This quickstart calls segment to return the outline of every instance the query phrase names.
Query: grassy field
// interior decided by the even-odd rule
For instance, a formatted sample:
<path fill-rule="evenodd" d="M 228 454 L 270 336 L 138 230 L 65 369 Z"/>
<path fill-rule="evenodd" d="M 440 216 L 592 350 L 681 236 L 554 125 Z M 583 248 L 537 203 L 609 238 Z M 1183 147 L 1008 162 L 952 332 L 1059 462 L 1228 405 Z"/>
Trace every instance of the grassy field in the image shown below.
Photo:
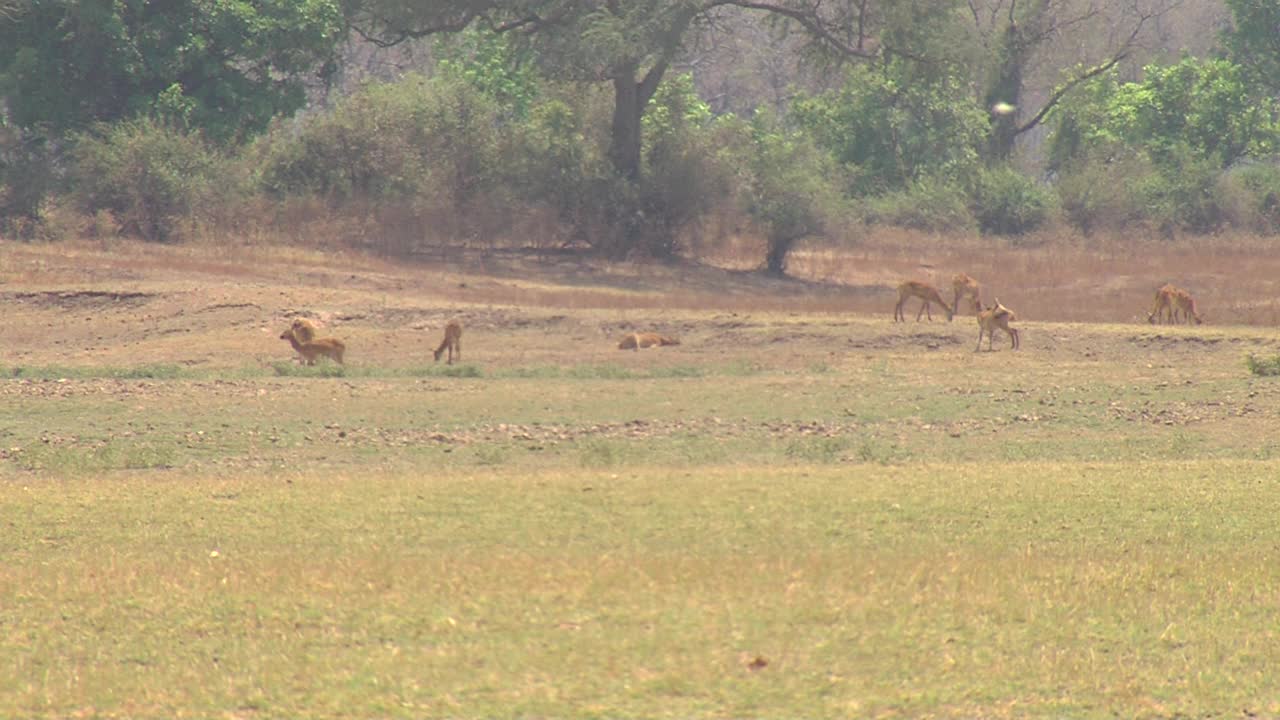
<path fill-rule="evenodd" d="M 302 280 L 260 281 L 252 267 L 169 260 L 149 270 L 51 255 L 40 270 L 14 270 L 0 290 L 15 310 L 0 319 L 0 332 L 16 340 L 0 361 L 0 717 L 420 718 L 425 717 L 1227 717 L 1280 715 L 1272 669 L 1280 660 L 1275 610 L 1279 602 L 1280 378 L 1253 374 L 1245 361 L 1280 356 L 1280 335 L 1267 328 L 1022 321 L 1023 349 L 974 353 L 975 321 L 893 324 L 885 312 L 780 311 L 731 300 L 710 309 L 629 309 L 624 288 L 617 308 L 562 303 L 576 288 L 548 283 L 554 303 L 515 305 L 492 278 L 440 279 L 378 265 L 316 259 Z M 299 368 L 277 334 L 298 313 L 318 318 L 348 342 L 350 365 Z M 462 365 L 428 363 L 445 317 L 465 318 Z M 612 349 L 617 335 L 638 327 L 681 335 L 683 345 L 634 353 Z"/>

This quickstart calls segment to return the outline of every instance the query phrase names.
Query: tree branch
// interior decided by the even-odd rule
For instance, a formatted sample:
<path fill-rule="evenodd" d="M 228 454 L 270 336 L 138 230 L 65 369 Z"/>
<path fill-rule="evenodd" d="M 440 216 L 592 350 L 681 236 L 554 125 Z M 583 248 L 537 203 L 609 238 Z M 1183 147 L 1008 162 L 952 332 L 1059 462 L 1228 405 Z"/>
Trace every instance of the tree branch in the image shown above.
<path fill-rule="evenodd" d="M 818 12 L 820 2 L 807 9 L 799 9 L 771 2 L 760 2 L 749 0 L 726 0 L 718 4 L 731 5 L 746 9 L 765 11 L 786 18 L 795 22 L 820 41 L 844 55 L 870 60 L 878 55 L 878 51 L 866 49 L 865 28 L 860 25 L 865 18 L 865 4 L 861 7 L 857 41 L 853 44 L 842 38 L 836 30 L 823 21 Z M 906 57 L 913 56 L 899 52 Z"/>
<path fill-rule="evenodd" d="M 1025 123 L 1015 129 L 1015 135 L 1024 133 L 1037 126 L 1066 94 L 1085 81 L 1109 71 L 1128 56 L 1128 50 L 1119 53 L 1103 64 L 1095 67 L 1065 83 L 1052 93 L 1039 112 Z"/>

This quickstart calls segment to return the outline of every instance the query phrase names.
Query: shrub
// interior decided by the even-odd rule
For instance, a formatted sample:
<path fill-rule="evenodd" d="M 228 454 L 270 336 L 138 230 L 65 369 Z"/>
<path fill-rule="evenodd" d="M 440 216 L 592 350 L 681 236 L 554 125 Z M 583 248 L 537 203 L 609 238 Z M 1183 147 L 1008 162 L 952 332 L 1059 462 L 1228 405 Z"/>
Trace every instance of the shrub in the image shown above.
<path fill-rule="evenodd" d="M 312 194 L 340 201 L 355 199 L 379 201 L 428 198 L 440 207 L 457 208 L 490 188 L 498 175 L 500 130 L 493 102 L 467 83 L 443 77 L 429 79 L 411 76 L 397 82 L 372 84 L 345 98 L 332 112 L 311 118 L 293 135 L 278 128 L 268 144 L 260 186 L 276 196 Z"/>
<path fill-rule="evenodd" d="M 1228 223 L 1238 228 L 1264 234 L 1274 234 L 1280 231 L 1280 168 L 1270 164 L 1247 164 L 1229 170 L 1220 177 L 1215 187 L 1215 195 Z"/>
<path fill-rule="evenodd" d="M 235 183 L 227 161 L 210 148 L 199 134 L 179 131 L 146 119 L 123 122 L 73 136 L 69 178 L 76 202 L 87 215 L 106 210 L 113 214 L 122 232 L 160 243 L 177 239 L 198 219 L 212 199 Z"/>
<path fill-rule="evenodd" d="M 33 237 L 41 220 L 44 203 L 54 181 L 53 162 L 45 138 L 0 125 L 0 228 L 23 238 Z"/>
<path fill-rule="evenodd" d="M 1137 191 L 1138 184 L 1155 171 L 1150 163 L 1142 157 L 1131 155 L 1115 159 L 1096 156 L 1074 160 L 1063 169 L 1056 185 L 1059 204 L 1068 223 L 1087 235 L 1097 229 L 1106 228 L 1118 230 L 1139 222 L 1146 216 L 1142 198 Z"/>
<path fill-rule="evenodd" d="M 1053 206 L 1053 197 L 1051 192 L 1027 176 L 1009 167 L 982 169 L 977 173 L 970 191 L 970 208 L 982 233 L 1002 235 L 1021 235 L 1038 229 L 1049 220 Z"/>
<path fill-rule="evenodd" d="M 912 183 L 904 190 L 887 194 L 867 200 L 867 220 L 871 223 L 897 226 L 931 232 L 968 231 L 973 229 L 975 221 L 969 209 L 965 193 L 959 186 L 936 178 L 927 178 Z"/>
<path fill-rule="evenodd" d="M 1215 157 L 1203 157 L 1182 146 L 1157 165 L 1157 171 L 1148 175 L 1137 184 L 1137 193 L 1141 199 L 1149 220 L 1167 234 L 1177 231 L 1187 231 L 1198 234 L 1206 234 L 1218 228 L 1223 222 L 1224 214 L 1218 203 L 1216 187 L 1221 174 L 1220 163 Z"/>
<path fill-rule="evenodd" d="M 1262 376 L 1280 376 L 1280 355 L 1274 356 L 1269 358 L 1263 357 L 1257 357 L 1252 354 L 1246 355 L 1246 366 L 1253 375 Z"/>

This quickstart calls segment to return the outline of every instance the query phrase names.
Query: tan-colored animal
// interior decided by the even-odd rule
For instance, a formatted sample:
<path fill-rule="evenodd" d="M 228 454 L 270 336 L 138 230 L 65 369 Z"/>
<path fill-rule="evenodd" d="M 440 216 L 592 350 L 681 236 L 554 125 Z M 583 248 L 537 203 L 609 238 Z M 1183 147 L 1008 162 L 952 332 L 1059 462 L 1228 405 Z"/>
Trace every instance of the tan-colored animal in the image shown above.
<path fill-rule="evenodd" d="M 1196 324 L 1202 324 L 1203 318 L 1198 312 L 1196 300 L 1186 291 L 1169 283 L 1157 290 L 1152 310 L 1148 315 L 1148 322 L 1154 324 L 1158 321 L 1177 324 L 1179 311 L 1181 312 L 1183 321 L 1189 324 L 1193 318 Z"/>
<path fill-rule="evenodd" d="M 988 349 L 992 350 L 994 331 L 999 328 L 1009 335 L 1011 342 L 1011 349 L 1015 350 L 1020 347 L 1020 337 L 1018 329 L 1009 326 L 1009 322 L 1017 320 L 1016 314 L 1010 309 L 1002 305 L 997 297 L 994 305 L 978 314 L 978 322 L 980 329 L 978 341 L 975 352 L 980 351 L 981 343 L 984 333 L 988 339 Z"/>
<path fill-rule="evenodd" d="M 305 318 L 298 318 L 293 321 L 291 326 L 294 336 L 299 342 L 309 342 L 315 339 L 318 329 L 314 322 Z"/>
<path fill-rule="evenodd" d="M 622 337 L 618 345 L 619 350 L 631 349 L 637 351 L 642 348 L 661 346 L 671 346 L 680 345 L 680 340 L 650 332 L 645 333 L 631 333 Z"/>
<path fill-rule="evenodd" d="M 345 351 L 345 343 L 335 338 L 315 338 L 305 341 L 300 340 L 295 328 L 291 327 L 281 335 L 280 339 L 288 340 L 293 348 L 302 358 L 307 365 L 314 365 L 317 357 L 329 357 L 339 364 L 343 364 L 343 358 Z"/>
<path fill-rule="evenodd" d="M 930 307 L 932 303 L 938 303 L 945 311 L 948 322 L 952 320 L 953 314 L 953 308 L 947 304 L 935 287 L 927 283 L 915 281 L 905 281 L 898 286 L 899 299 L 895 307 L 894 320 L 905 322 L 905 316 L 903 308 L 907 300 L 913 297 L 920 298 L 923 302 L 920 310 L 917 314 L 917 323 L 923 313 L 928 312 L 929 320 L 932 320 Z"/>
<path fill-rule="evenodd" d="M 437 363 L 447 348 L 448 354 L 447 364 L 453 364 L 455 351 L 456 351 L 458 360 L 461 360 L 461 344 L 462 326 L 459 320 L 451 320 L 446 324 L 444 337 L 441 343 L 434 351 L 434 358 Z"/>
<path fill-rule="evenodd" d="M 975 315 L 982 311 L 981 296 L 981 285 L 978 281 L 964 273 L 959 273 L 953 276 L 954 299 L 953 304 L 953 312 L 958 313 L 960 309 L 960 302 L 963 297 L 970 297 Z"/>

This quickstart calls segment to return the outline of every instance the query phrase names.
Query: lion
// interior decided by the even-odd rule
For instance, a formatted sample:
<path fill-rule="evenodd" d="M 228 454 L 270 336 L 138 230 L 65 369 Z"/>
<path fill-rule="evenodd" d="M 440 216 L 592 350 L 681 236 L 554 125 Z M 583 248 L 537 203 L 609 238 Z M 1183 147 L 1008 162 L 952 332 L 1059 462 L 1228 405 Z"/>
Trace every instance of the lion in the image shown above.
<path fill-rule="evenodd" d="M 637 351 L 642 348 L 661 346 L 674 346 L 682 344 L 677 339 L 650 332 L 643 333 L 630 333 L 622 337 L 617 347 L 621 350 L 630 349 Z"/>
<path fill-rule="evenodd" d="M 905 281 L 898 286 L 899 299 L 895 307 L 894 320 L 905 322 L 905 315 L 903 308 L 907 300 L 914 296 L 924 301 L 917 315 L 917 322 L 919 322 L 921 315 L 927 312 L 930 322 L 932 318 L 930 307 L 932 303 L 937 303 L 944 309 L 948 322 L 952 320 L 954 312 L 952 307 L 944 300 L 938 290 L 933 286 L 927 283 L 916 281 Z"/>
<path fill-rule="evenodd" d="M 280 339 L 288 340 L 293 348 L 303 359 L 306 365 L 314 365 L 317 357 L 329 357 L 339 364 L 344 364 L 343 358 L 345 351 L 345 345 L 342 341 L 335 338 L 315 338 L 305 341 L 299 340 L 297 328 L 291 327 L 281 334 Z"/>
<path fill-rule="evenodd" d="M 980 328 L 980 332 L 975 352 L 980 351 L 981 343 L 984 333 L 988 339 L 988 349 L 992 350 L 995 329 L 1000 329 L 1007 333 L 1011 340 L 1011 349 L 1015 350 L 1020 347 L 1020 338 L 1018 330 L 1009 326 L 1009 322 L 1017 320 L 1015 312 L 1002 305 L 997 297 L 994 305 L 979 313 L 977 320 Z"/>
<path fill-rule="evenodd" d="M 315 339 L 319 328 L 313 321 L 305 318 L 297 318 L 292 322 L 291 329 L 298 341 L 304 343 L 309 342 Z"/>
<path fill-rule="evenodd" d="M 441 343 L 434 351 L 434 358 L 437 363 L 447 348 L 448 352 L 448 357 L 447 364 L 453 364 L 455 349 L 457 353 L 458 360 L 461 360 L 461 344 L 462 326 L 460 321 L 456 320 L 451 320 L 446 324 L 444 337 Z"/>

